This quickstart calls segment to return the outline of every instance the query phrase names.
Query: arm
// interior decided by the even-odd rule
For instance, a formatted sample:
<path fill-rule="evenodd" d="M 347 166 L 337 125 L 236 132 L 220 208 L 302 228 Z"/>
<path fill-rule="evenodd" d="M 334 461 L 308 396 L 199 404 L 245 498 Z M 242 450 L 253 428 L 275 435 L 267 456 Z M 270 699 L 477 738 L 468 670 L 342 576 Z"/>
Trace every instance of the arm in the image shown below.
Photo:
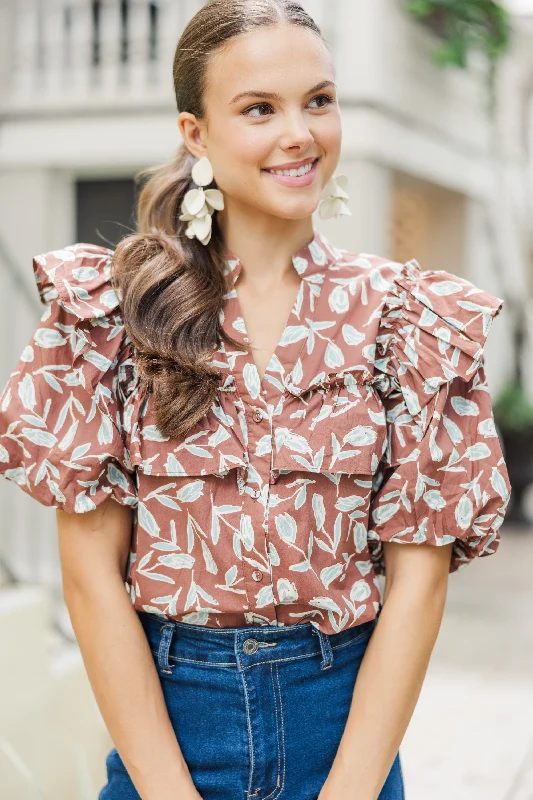
<path fill-rule="evenodd" d="M 383 608 L 363 659 L 357 679 L 347 722 L 330 774 L 319 796 L 320 800 L 376 800 L 387 777 L 416 705 L 441 623 L 446 597 L 452 544 L 439 547 L 424 544 L 410 545 L 386 542 L 384 546 L 387 576 Z"/>
<path fill-rule="evenodd" d="M 200 796 L 194 786 L 169 719 L 159 679 L 145 634 L 124 586 L 125 575 L 131 532 L 131 510 L 109 498 L 95 510 L 84 514 L 71 514 L 57 510 L 57 516 L 64 596 L 92 689 L 108 730 L 136 788 L 143 800 L 199 800 Z"/>

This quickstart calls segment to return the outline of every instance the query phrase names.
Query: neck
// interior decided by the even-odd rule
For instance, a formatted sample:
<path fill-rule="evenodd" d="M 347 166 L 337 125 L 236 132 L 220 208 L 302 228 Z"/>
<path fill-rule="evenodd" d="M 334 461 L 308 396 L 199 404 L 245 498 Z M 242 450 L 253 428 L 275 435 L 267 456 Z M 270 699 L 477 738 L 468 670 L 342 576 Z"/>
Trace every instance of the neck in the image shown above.
<path fill-rule="evenodd" d="M 248 280 L 264 284 L 266 280 L 271 285 L 293 271 L 292 260 L 293 255 L 310 243 L 314 236 L 312 217 L 299 220 L 287 220 L 265 214 L 251 214 L 249 208 L 242 209 L 232 204 L 219 214 L 218 220 L 226 247 L 230 253 L 241 261 Z"/>

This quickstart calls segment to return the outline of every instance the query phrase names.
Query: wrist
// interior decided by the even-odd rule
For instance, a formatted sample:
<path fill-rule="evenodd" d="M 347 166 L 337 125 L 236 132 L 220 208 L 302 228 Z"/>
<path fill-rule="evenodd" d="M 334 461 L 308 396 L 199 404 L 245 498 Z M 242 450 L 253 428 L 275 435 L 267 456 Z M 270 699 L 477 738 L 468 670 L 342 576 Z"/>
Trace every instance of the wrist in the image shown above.
<path fill-rule="evenodd" d="M 325 792 L 324 796 L 320 795 L 319 800 L 336 800 L 341 796 L 345 800 L 378 800 L 381 788 L 376 786 L 373 777 L 367 769 L 356 766 L 353 758 L 349 761 L 342 760 L 338 753 L 323 788 Z"/>
<path fill-rule="evenodd" d="M 193 782 L 186 763 L 181 761 L 177 761 L 159 768 L 156 773 L 149 776 L 145 772 L 142 777 L 137 780 L 131 775 L 134 784 L 142 800 L 202 800 Z"/>

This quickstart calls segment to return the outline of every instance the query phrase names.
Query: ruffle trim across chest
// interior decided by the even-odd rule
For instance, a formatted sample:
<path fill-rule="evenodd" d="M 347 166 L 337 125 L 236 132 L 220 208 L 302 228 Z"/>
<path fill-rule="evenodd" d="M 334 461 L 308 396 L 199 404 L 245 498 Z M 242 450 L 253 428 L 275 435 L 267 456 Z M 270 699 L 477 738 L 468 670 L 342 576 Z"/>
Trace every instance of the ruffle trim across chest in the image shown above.
<path fill-rule="evenodd" d="M 458 378 L 467 381 L 483 361 L 484 346 L 493 319 L 502 308 L 502 301 L 461 278 L 443 271 L 422 271 L 416 260 L 401 264 L 371 255 L 340 252 L 337 262 L 328 266 L 312 333 L 324 343 L 313 359 L 305 360 L 306 349 L 282 382 L 278 408 L 273 410 L 272 471 L 296 469 L 314 472 L 344 472 L 375 473 L 386 446 L 386 421 L 381 398 L 397 391 L 423 433 L 428 422 L 427 407 L 442 385 Z M 152 396 L 141 389 L 133 346 L 125 331 L 118 298 L 111 284 L 111 249 L 82 243 L 35 257 L 34 272 L 41 299 L 46 305 L 56 300 L 73 318 L 65 333 L 72 341 L 73 365 L 84 388 L 104 410 L 109 382 L 102 377 L 112 371 L 114 390 L 121 401 L 115 423 L 124 440 L 131 468 L 155 475 L 186 475 L 223 474 L 233 467 L 248 467 L 248 419 L 255 410 L 240 398 L 231 368 L 223 361 L 222 378 L 212 409 L 184 439 L 169 441 L 156 427 Z M 220 351 L 213 360 L 213 366 L 220 367 Z"/>

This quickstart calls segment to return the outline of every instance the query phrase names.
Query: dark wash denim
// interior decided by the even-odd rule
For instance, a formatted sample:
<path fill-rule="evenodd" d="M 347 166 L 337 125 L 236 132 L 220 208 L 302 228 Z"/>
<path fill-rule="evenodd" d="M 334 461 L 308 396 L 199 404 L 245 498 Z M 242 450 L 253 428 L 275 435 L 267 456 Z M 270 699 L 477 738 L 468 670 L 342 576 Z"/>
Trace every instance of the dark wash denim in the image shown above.
<path fill-rule="evenodd" d="M 348 716 L 357 673 L 375 625 L 375 620 L 329 635 L 315 629 L 309 622 L 285 627 L 267 626 L 213 628 L 171 621 L 146 612 L 137 612 L 149 641 L 171 721 L 194 783 L 203 800 L 316 800 L 331 768 Z M 139 800 L 139 796 L 117 751 L 114 747 L 106 758 L 107 782 L 97 800 Z M 378 800 L 404 800 L 402 772 L 398 753 Z"/>

